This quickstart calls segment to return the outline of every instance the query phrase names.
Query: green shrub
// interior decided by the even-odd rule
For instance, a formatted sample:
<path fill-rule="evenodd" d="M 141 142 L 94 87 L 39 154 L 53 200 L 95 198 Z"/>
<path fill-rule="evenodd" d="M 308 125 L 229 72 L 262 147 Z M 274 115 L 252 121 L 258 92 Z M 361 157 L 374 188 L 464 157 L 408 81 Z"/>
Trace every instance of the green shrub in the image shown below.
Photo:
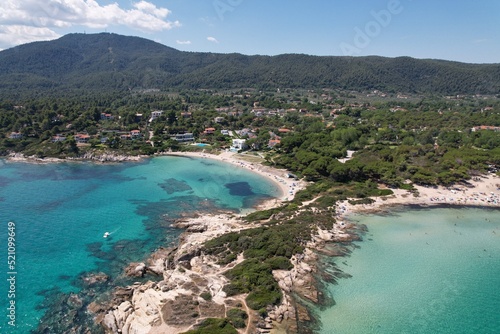
<path fill-rule="evenodd" d="M 244 293 L 246 293 L 247 292 L 245 288 L 239 284 L 231 283 L 227 284 L 223 287 L 223 290 L 226 294 L 229 297 Z"/>
<path fill-rule="evenodd" d="M 246 324 L 245 320 L 249 317 L 248 316 L 246 312 L 242 310 L 237 308 L 232 308 L 234 309 L 230 309 L 227 313 L 227 318 L 232 325 L 236 328 L 246 328 Z"/>
<path fill-rule="evenodd" d="M 388 196 L 394 194 L 394 192 L 392 190 L 388 189 L 379 189 L 377 192 L 376 196 Z"/>
<path fill-rule="evenodd" d="M 271 216 L 282 211 L 284 209 L 281 207 L 279 208 L 271 208 L 273 209 L 259 211 L 253 212 L 245 216 L 245 220 L 249 221 L 249 222 L 265 220 L 269 219 Z"/>
<path fill-rule="evenodd" d="M 411 184 L 402 184 L 398 187 L 401 189 L 410 191 L 415 189 L 413 185 L 414 184 L 409 183 Z"/>
<path fill-rule="evenodd" d="M 209 318 L 204 320 L 201 324 L 199 328 L 185 332 L 184 334 L 238 334 L 237 330 L 233 327 L 227 319 L 221 319 Z"/>
<path fill-rule="evenodd" d="M 356 205 L 371 204 L 375 202 L 373 199 L 369 198 L 362 198 L 364 199 L 354 200 L 349 200 L 348 202 L 352 205 Z"/>
<path fill-rule="evenodd" d="M 266 289 L 256 289 L 249 293 L 246 299 L 246 302 L 249 307 L 254 310 L 258 310 L 266 307 L 269 305 L 276 305 L 280 303 L 282 295 L 280 291 L 266 291 Z"/>
<path fill-rule="evenodd" d="M 212 298 L 212 296 L 210 292 L 207 291 L 202 293 L 201 292 L 200 297 L 207 301 L 211 300 Z"/>
<path fill-rule="evenodd" d="M 246 299 L 249 307 L 256 310 L 269 305 L 278 304 L 282 296 L 279 287 L 272 274 L 272 269 L 271 265 L 258 259 L 250 259 L 244 261 L 228 271 L 224 274 L 232 281 L 222 289 L 229 295 L 228 296 L 240 293 L 250 292 Z"/>
<path fill-rule="evenodd" d="M 279 270 L 277 269 L 285 270 L 289 270 L 293 268 L 293 266 L 289 259 L 285 257 L 281 256 L 277 256 L 266 260 L 266 263 L 270 265 L 272 270 Z"/>

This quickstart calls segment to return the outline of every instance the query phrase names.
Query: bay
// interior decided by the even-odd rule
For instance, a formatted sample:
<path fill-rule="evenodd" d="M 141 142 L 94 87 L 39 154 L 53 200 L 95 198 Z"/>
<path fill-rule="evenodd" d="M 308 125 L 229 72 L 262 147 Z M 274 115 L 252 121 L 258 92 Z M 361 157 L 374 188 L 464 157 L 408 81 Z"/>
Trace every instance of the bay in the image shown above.
<path fill-rule="evenodd" d="M 195 212 L 208 213 L 220 210 L 228 210 L 237 213 L 250 209 L 264 200 L 281 195 L 275 184 L 252 172 L 216 160 L 166 156 L 141 161 L 115 164 L 72 163 L 36 164 L 0 161 L 0 261 L 4 275 L 0 282 L 0 300 L 2 307 L 1 333 L 26 333 L 35 330 L 54 298 L 59 294 L 79 291 L 82 276 L 89 272 L 103 272 L 113 278 L 119 275 L 129 262 L 142 260 L 159 246 L 167 246 L 175 243 L 181 231 L 170 227 L 171 222 L 180 217 Z M 9 222 L 15 223 L 15 249 L 16 261 L 14 270 L 7 268 L 7 239 Z M 8 292 L 11 286 L 7 280 L 10 271 L 15 272 L 15 297 L 9 296 Z M 15 300 L 15 327 L 8 324 L 9 304 Z M 110 232 L 109 238 L 103 238 L 104 232 Z"/>

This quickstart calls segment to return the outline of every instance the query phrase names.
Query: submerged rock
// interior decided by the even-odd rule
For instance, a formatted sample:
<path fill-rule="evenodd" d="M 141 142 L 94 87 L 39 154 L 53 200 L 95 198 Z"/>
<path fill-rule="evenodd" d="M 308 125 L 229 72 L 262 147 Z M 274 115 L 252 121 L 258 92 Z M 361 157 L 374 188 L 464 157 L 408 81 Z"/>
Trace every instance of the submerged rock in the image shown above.
<path fill-rule="evenodd" d="M 109 276 L 104 273 L 100 272 L 101 273 L 92 273 L 86 276 L 82 277 L 82 282 L 83 280 L 84 285 L 88 286 L 92 286 L 92 285 L 104 283 L 108 281 L 109 280 Z"/>

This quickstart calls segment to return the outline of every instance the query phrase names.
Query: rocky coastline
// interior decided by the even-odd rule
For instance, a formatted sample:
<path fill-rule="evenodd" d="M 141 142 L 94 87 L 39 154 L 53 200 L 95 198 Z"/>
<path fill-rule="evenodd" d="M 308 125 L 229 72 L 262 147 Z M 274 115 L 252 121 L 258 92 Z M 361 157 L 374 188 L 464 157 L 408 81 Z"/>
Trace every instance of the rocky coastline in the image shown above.
<path fill-rule="evenodd" d="M 353 224 L 335 223 L 332 230 L 318 230 L 303 252 L 292 257 L 293 268 L 289 270 L 276 270 L 272 272 L 283 294 L 281 304 L 268 309 L 264 318 L 256 311 L 250 309 L 245 302 L 245 295 L 227 297 L 222 288 L 229 280 L 222 274 L 243 260 L 242 256 L 226 266 L 218 265 L 218 257 L 204 254 L 202 248 L 203 242 L 219 235 L 248 228 L 255 227 L 230 213 L 226 213 L 177 221 L 174 226 L 185 229 L 178 246 L 170 248 L 160 248 L 143 263 L 132 263 L 125 269 L 124 275 L 135 277 L 143 277 L 149 273 L 156 278 L 143 283 L 137 282 L 128 286 L 115 288 L 111 298 L 105 303 L 92 303 L 87 310 L 92 313 L 96 323 L 104 328 L 105 333 L 180 333 L 195 328 L 206 318 L 225 318 L 229 309 L 238 308 L 248 313 L 248 320 L 245 328 L 240 329 L 240 333 L 296 333 L 308 323 L 313 321 L 313 317 L 301 301 L 317 304 L 323 302 L 319 279 L 335 280 L 335 274 L 322 273 L 318 265 L 318 257 L 324 254 L 341 256 L 346 253 L 327 251 L 325 245 L 329 243 L 347 243 L 360 239 L 359 226 Z"/>
<path fill-rule="evenodd" d="M 419 197 L 404 191 L 398 191 L 392 196 L 377 200 L 375 204 L 351 206 L 346 202 L 339 202 L 336 206 L 336 216 L 330 219 L 334 221 L 332 229 L 322 229 L 318 227 L 313 233 L 303 252 L 292 257 L 293 268 L 289 270 L 274 270 L 273 274 L 283 294 L 281 304 L 267 309 L 264 316 L 250 309 L 245 302 L 245 295 L 227 297 L 222 288 L 228 282 L 223 273 L 243 261 L 242 255 L 226 266 L 218 265 L 217 257 L 204 254 L 202 248 L 203 242 L 222 234 L 257 226 L 248 224 L 240 217 L 228 214 L 200 217 L 178 222 L 177 227 L 187 229 L 180 239 L 179 246 L 173 249 L 163 249 L 153 255 L 146 263 L 129 265 L 128 273 L 141 275 L 148 271 L 156 272 L 159 276 L 159 280 L 133 285 L 125 289 L 132 292 L 127 300 L 116 299 L 114 304 L 102 315 L 96 317 L 107 333 L 181 333 L 197 327 L 203 319 L 210 317 L 224 318 L 230 308 L 237 306 L 249 314 L 245 329 L 240 329 L 239 333 L 309 333 L 314 326 L 315 318 L 306 305 L 330 305 L 335 302 L 323 294 L 322 281 L 333 282 L 346 274 L 331 268 L 327 270 L 321 267 L 321 256 L 343 256 L 349 253 L 349 244 L 353 241 L 360 240 L 365 232 L 364 227 L 348 222 L 345 216 L 352 212 L 373 212 L 396 205 L 406 205 L 423 204 L 431 205 L 448 204 L 460 205 L 465 201 L 450 198 L 458 191 L 444 188 L 430 189 L 418 187 Z M 492 190 L 496 187 L 494 177 L 489 176 L 474 183 L 469 190 L 463 189 L 462 194 L 483 194 L 479 201 L 484 206 L 491 205 L 496 206 L 494 193 L 490 191 L 485 198 L 486 190 Z M 206 309 L 220 311 L 206 313 Z"/>
<path fill-rule="evenodd" d="M 17 162 L 38 163 L 49 163 L 72 162 L 81 162 L 88 161 L 102 163 L 113 163 L 133 161 L 140 161 L 147 157 L 142 155 L 130 155 L 113 152 L 92 151 L 88 151 L 84 154 L 76 157 L 67 157 L 61 158 L 49 157 L 41 158 L 35 155 L 31 156 L 27 156 L 22 153 L 11 153 L 6 156 L 7 161 Z"/>

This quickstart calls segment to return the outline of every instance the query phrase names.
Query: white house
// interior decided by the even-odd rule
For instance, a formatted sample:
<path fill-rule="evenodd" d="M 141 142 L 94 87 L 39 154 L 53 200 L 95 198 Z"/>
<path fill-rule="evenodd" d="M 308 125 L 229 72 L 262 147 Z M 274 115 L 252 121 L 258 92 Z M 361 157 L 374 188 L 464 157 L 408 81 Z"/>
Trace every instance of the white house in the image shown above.
<path fill-rule="evenodd" d="M 148 121 L 151 122 L 156 119 L 160 117 L 163 113 L 163 111 L 159 110 L 155 111 L 152 111 L 150 120 Z"/>
<path fill-rule="evenodd" d="M 232 141 L 232 145 L 230 149 L 232 151 L 239 151 L 248 148 L 248 146 L 246 143 L 246 139 L 233 139 Z"/>
<path fill-rule="evenodd" d="M 183 134 L 176 134 L 175 137 L 171 137 L 171 139 L 173 139 L 179 142 L 192 142 L 195 140 L 193 134 L 194 133 L 185 133 Z"/>
<path fill-rule="evenodd" d="M 11 132 L 11 134 L 9 136 L 10 139 L 20 139 L 22 138 L 22 134 L 18 132 Z"/>

